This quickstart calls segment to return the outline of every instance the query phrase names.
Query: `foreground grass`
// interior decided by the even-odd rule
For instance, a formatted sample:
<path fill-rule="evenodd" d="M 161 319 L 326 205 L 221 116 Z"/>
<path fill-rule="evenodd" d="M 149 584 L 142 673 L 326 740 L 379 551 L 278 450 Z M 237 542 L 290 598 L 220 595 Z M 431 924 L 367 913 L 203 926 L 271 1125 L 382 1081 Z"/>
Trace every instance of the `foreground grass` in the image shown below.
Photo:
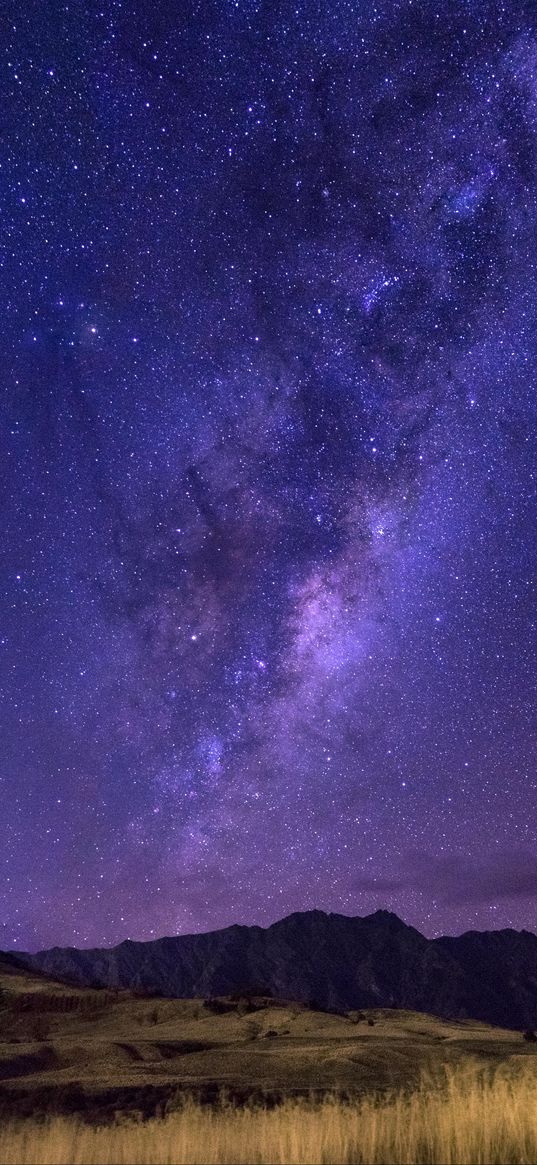
<path fill-rule="evenodd" d="M 527 1061 L 516 1070 L 498 1070 L 495 1074 L 471 1065 L 463 1069 L 447 1070 L 441 1082 L 423 1079 L 419 1088 L 409 1095 L 399 1094 L 383 1098 L 364 1098 L 352 1104 L 329 1099 L 319 1104 L 289 1101 L 274 1110 L 222 1107 L 213 1110 L 192 1104 L 160 1121 L 118 1123 L 111 1127 L 92 1127 L 72 1118 L 51 1118 L 42 1123 L 27 1121 L 5 1126 L 0 1132 L 0 1160 L 7 1165 L 149 1165 L 308 1165 L 333 1163 L 367 1165 L 425 1165 L 486 1165 L 533 1165 L 537 1160 L 537 1069 Z"/>

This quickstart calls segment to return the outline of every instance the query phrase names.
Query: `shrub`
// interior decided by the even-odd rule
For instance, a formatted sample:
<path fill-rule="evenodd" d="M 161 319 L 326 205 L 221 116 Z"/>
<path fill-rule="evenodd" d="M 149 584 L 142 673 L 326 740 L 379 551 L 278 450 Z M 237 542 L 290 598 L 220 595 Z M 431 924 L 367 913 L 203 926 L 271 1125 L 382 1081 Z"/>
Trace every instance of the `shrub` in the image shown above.
<path fill-rule="evenodd" d="M 204 1000 L 204 1006 L 211 1014 L 218 1015 L 223 1015 L 236 1010 L 234 1006 L 221 1000 L 214 998 L 208 998 Z"/>
<path fill-rule="evenodd" d="M 252 986 L 244 987 L 234 992 L 229 997 L 232 1002 L 245 1001 L 256 1001 L 259 999 L 272 997 L 272 990 L 268 987 L 262 984 L 258 984 Z"/>

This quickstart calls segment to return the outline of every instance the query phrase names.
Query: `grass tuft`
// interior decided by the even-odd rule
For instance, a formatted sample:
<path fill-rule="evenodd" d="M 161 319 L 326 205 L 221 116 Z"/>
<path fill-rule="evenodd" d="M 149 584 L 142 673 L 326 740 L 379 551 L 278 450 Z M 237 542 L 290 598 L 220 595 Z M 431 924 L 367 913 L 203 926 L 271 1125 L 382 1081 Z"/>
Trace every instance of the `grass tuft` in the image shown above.
<path fill-rule="evenodd" d="M 382 1097 L 365 1097 L 351 1104 L 330 1097 L 321 1102 L 288 1100 L 276 1108 L 235 1108 L 224 1103 L 212 1109 L 191 1103 L 161 1120 L 142 1121 L 119 1119 L 110 1127 L 94 1127 L 73 1118 L 50 1117 L 40 1123 L 31 1121 L 7 1123 L 0 1132 L 0 1160 L 6 1165 L 317 1165 L 479 1165 L 532 1165 L 537 1159 L 537 1071 L 530 1061 L 524 1060 L 493 1070 L 473 1063 L 445 1070 L 441 1078 L 422 1077 L 419 1087 L 410 1093 L 401 1092 Z"/>

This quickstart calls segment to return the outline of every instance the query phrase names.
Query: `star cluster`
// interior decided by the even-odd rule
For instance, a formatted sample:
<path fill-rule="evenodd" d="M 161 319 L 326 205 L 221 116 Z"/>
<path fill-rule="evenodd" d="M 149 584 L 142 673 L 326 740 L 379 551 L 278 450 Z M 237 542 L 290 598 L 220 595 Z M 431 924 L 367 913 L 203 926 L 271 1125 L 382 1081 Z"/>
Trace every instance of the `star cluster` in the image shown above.
<path fill-rule="evenodd" d="M 2 948 L 99 944 L 275 918 L 310 906 L 352 914 L 389 907 L 428 933 L 505 925 L 537 927 L 535 729 L 535 367 L 537 356 L 537 11 L 527 0 L 377 0 L 185 0 L 180 4 L 142 0 L 32 0 L 6 4 L 0 70 L 4 117 L 0 160 L 3 527 L 1 641 Z"/>

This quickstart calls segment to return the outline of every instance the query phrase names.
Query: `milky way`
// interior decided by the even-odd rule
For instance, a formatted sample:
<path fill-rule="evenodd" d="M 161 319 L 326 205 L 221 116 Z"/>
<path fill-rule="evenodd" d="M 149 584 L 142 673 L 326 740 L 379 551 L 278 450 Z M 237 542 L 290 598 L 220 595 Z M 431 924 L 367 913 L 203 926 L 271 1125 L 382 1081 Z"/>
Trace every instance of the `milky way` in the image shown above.
<path fill-rule="evenodd" d="M 537 928 L 536 780 L 534 767 L 535 383 L 537 336 L 537 14 L 534 3 L 408 0 L 187 0 L 183 2 L 31 0 L 4 5 L 2 40 L 1 255 L 2 482 L 1 739 L 2 947 L 99 944 L 275 918 L 310 906 L 354 915 L 388 907 L 427 933 L 509 925 Z"/>

